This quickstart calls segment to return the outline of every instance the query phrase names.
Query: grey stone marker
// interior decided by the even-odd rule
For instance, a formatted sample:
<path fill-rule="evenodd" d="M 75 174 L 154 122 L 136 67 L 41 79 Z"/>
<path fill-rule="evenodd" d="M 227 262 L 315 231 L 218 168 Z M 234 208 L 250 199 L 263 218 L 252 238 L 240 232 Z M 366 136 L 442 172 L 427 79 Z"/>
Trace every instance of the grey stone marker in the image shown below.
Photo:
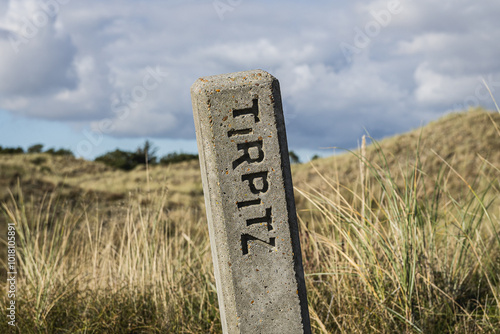
<path fill-rule="evenodd" d="M 278 334 L 311 333 L 302 261 L 284 121 L 278 80 L 263 70 L 248 71 L 200 78 L 191 86 L 191 92 L 211 245 L 223 331 L 227 333 L 269 333 Z"/>

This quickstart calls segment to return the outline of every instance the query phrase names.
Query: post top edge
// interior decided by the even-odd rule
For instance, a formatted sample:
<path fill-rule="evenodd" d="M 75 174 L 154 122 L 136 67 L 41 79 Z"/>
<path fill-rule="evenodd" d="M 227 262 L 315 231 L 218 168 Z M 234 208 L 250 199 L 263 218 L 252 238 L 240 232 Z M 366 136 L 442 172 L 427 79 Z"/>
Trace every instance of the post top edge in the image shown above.
<path fill-rule="evenodd" d="M 222 74 L 210 76 L 201 77 L 196 80 L 191 87 L 191 91 L 194 92 L 201 90 L 209 91 L 217 88 L 222 89 L 232 86 L 237 86 L 242 84 L 263 81 L 271 81 L 278 80 L 273 76 L 264 70 L 258 69 L 245 71 Z"/>

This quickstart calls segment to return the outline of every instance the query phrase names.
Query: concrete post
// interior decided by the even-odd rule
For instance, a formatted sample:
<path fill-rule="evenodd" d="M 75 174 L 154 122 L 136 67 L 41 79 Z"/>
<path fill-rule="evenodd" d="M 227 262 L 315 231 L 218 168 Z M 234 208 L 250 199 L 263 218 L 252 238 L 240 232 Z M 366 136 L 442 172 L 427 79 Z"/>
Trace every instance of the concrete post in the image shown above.
<path fill-rule="evenodd" d="M 192 85 L 191 92 L 211 245 L 223 329 L 224 333 L 259 333 L 286 334 L 311 332 L 305 285 L 285 128 L 278 80 L 262 69 L 200 78 Z"/>

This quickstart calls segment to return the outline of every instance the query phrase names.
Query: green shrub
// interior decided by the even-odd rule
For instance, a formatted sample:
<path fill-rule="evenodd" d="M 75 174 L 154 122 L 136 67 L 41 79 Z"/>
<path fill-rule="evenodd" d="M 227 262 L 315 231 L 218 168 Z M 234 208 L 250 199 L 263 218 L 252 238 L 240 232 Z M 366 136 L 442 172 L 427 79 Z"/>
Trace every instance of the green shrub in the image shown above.
<path fill-rule="evenodd" d="M 137 166 L 138 162 L 134 158 L 134 153 L 120 150 L 116 149 L 115 151 L 107 153 L 96 158 L 95 161 L 103 163 L 114 168 L 125 170 L 131 170 Z"/>
<path fill-rule="evenodd" d="M 22 147 L 12 148 L 7 147 L 3 148 L 4 147 L 0 146 L 0 154 L 22 154 L 24 153 L 24 149 Z"/>
<path fill-rule="evenodd" d="M 101 162 L 111 167 L 128 171 L 133 169 L 137 166 L 143 164 L 147 164 L 151 165 L 156 164 L 157 159 L 156 154 L 157 148 L 153 146 L 152 142 L 146 141 L 142 147 L 138 147 L 135 152 L 124 151 L 117 149 L 115 151 L 106 153 L 96 158 L 95 161 Z"/>
<path fill-rule="evenodd" d="M 44 152 L 55 156 L 74 156 L 73 152 L 70 150 L 61 148 L 57 150 L 53 149 L 55 148 L 51 148 L 47 150 Z"/>
<path fill-rule="evenodd" d="M 30 146 L 27 151 L 29 153 L 42 153 L 42 150 L 44 145 L 42 144 L 37 144 Z"/>
<path fill-rule="evenodd" d="M 160 163 L 162 164 L 166 164 L 177 163 L 185 161 L 198 160 L 199 158 L 200 157 L 196 154 L 180 153 L 173 152 L 175 153 L 170 153 L 164 156 L 160 159 Z"/>
<path fill-rule="evenodd" d="M 299 164 L 301 163 L 300 158 L 294 151 L 289 151 L 289 156 L 291 165 L 292 164 Z"/>

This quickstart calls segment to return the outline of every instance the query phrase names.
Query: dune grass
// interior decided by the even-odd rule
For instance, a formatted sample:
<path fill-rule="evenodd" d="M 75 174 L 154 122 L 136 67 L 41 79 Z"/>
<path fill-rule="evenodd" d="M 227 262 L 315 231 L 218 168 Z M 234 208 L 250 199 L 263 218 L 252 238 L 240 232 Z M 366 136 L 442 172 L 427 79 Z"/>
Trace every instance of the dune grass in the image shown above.
<path fill-rule="evenodd" d="M 420 171 L 419 165 L 406 165 L 398 175 L 391 174 L 388 167 L 375 165 L 359 156 L 361 169 L 373 177 L 366 177 L 367 184 L 361 184 L 357 191 L 345 188 L 331 179 L 323 178 L 330 191 L 296 189 L 312 206 L 300 213 L 309 296 L 318 332 L 365 333 L 369 332 L 394 333 L 446 333 L 497 332 L 500 325 L 500 213 L 498 206 L 498 179 L 494 180 L 480 192 L 476 192 L 460 175 L 445 176 L 459 178 L 464 184 L 465 193 L 459 202 L 443 188 L 444 173 L 435 179 L 435 185 L 431 193 L 425 186 L 427 176 Z M 381 160 L 386 161 L 381 150 Z"/>
<path fill-rule="evenodd" d="M 443 162 L 443 173 L 435 179 L 435 188 L 430 192 L 425 188 L 427 175 L 421 173 L 419 165 L 406 164 L 396 176 L 387 167 L 374 164 L 358 155 L 362 173 L 367 175 L 363 183 L 347 188 L 319 174 L 328 190 L 296 189 L 297 195 L 305 198 L 310 205 L 299 211 L 303 254 L 314 333 L 395 333 L 447 333 L 494 332 L 500 325 L 500 214 L 497 200 L 499 193 L 498 179 L 479 191 L 464 183 L 467 192 L 458 202 L 447 193 L 443 179 L 459 176 Z M 150 195 L 147 207 L 133 196 L 120 216 L 103 217 L 98 206 L 67 207 L 54 195 L 46 197 L 42 203 L 30 202 L 20 196 L 3 205 L 3 212 L 17 227 L 18 275 L 17 317 L 19 333 L 95 333 L 104 332 L 127 333 L 219 333 L 220 329 L 216 292 L 204 213 L 200 210 L 184 208 L 168 210 L 168 190 L 160 189 Z M 7 321 L 3 312 L 0 316 L 0 331 L 7 332 Z"/>
<path fill-rule="evenodd" d="M 26 203 L 22 197 L 4 206 L 4 211 L 17 228 L 18 270 L 18 290 L 17 305 L 18 333 L 45 333 L 68 332 L 74 333 L 131 332 L 177 332 L 181 333 L 220 332 L 220 327 L 216 320 L 218 316 L 214 279 L 210 263 L 210 249 L 200 212 L 187 211 L 171 214 L 165 209 L 166 192 L 159 192 L 150 197 L 153 201 L 149 209 L 144 209 L 133 200 L 121 217 L 113 217 L 109 220 L 99 215 L 99 209 L 88 210 L 82 206 L 80 210 L 59 208 L 57 216 L 50 215 L 56 206 L 65 206 L 54 198 L 46 198 L 47 203 Z M 5 333 L 7 320 L 2 312 L 0 331 Z"/>
<path fill-rule="evenodd" d="M 357 165 L 351 168 L 355 176 L 349 180 L 341 179 L 345 169 L 333 160 L 315 161 L 311 164 L 313 181 L 300 180 L 294 190 L 297 198 L 301 242 L 313 333 L 496 333 L 500 327 L 500 172 L 498 163 L 484 157 L 474 161 L 475 174 L 469 174 L 460 161 L 424 146 L 417 139 L 405 159 L 397 159 L 375 142 L 374 146 L 351 154 Z M 207 225 L 197 178 L 191 170 L 184 180 L 180 169 L 166 170 L 135 170 L 128 176 L 142 179 L 142 189 L 132 184 L 110 215 L 109 204 L 97 196 L 69 202 L 59 191 L 48 191 L 44 197 L 23 196 L 26 185 L 11 186 L 11 193 L 1 206 L 2 222 L 15 223 L 17 234 L 17 261 L 16 329 L 9 328 L 5 312 L 0 312 L 0 333 L 221 333 Z M 0 257 L 0 308 L 6 308 L 6 255 Z M 435 172 L 429 173 L 428 164 L 432 164 Z M 100 166 L 82 165 L 93 170 Z M 0 237 L 5 248 L 5 235 Z"/>

